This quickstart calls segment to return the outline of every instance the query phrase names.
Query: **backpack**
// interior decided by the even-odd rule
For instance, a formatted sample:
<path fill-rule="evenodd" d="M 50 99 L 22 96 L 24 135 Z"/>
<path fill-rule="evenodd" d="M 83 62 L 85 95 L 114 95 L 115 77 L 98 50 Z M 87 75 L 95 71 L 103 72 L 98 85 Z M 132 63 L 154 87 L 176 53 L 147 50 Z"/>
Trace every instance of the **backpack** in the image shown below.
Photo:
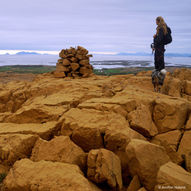
<path fill-rule="evenodd" d="M 163 40 L 164 45 L 166 45 L 172 42 L 171 30 L 167 25 L 167 33 L 168 34 L 164 35 L 164 42 Z"/>

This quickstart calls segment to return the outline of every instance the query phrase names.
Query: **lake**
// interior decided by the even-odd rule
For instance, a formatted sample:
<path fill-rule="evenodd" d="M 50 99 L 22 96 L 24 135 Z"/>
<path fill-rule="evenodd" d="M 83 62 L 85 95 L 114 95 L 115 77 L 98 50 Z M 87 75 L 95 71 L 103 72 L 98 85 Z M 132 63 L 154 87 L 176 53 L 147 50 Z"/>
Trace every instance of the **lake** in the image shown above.
<path fill-rule="evenodd" d="M 96 70 L 97 69 L 108 68 L 129 67 L 149 67 L 154 66 L 154 57 L 153 55 L 149 56 L 126 56 L 106 55 L 93 55 L 95 56 L 90 59 L 90 62 Z M 55 66 L 57 61 L 60 58 L 56 55 L 0 55 L 0 66 L 11 65 L 50 65 Z M 166 66 L 174 66 L 191 67 L 191 57 L 165 57 L 165 62 Z"/>

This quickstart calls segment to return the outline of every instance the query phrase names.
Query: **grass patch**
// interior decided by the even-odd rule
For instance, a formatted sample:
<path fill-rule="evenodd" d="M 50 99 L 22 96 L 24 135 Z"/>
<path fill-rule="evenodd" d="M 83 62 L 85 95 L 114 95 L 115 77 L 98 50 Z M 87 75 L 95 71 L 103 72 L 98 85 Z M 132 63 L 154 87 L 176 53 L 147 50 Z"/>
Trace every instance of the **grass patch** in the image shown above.
<path fill-rule="evenodd" d="M 93 70 L 94 74 L 99 75 L 104 75 L 108 76 L 115 75 L 120 75 L 133 74 L 137 74 L 138 72 L 145 71 L 153 70 L 153 68 L 151 67 L 137 67 L 133 68 L 118 68 L 102 69 L 95 69 Z"/>
<path fill-rule="evenodd" d="M 122 68 L 112 68 L 110 69 L 94 69 L 93 72 L 94 74 L 99 75 L 106 75 L 107 76 L 120 74 L 124 74 L 124 72 Z"/>
<path fill-rule="evenodd" d="M 40 74 L 50 72 L 55 70 L 56 68 L 56 66 L 52 66 L 36 65 L 15 65 L 11 66 L 1 66 L 0 68 L 0 72 L 5 72 L 20 73 L 27 73 Z"/>
<path fill-rule="evenodd" d="M 1 184 L 7 175 L 6 173 L 0 173 L 0 182 Z"/>
<path fill-rule="evenodd" d="M 19 73 L 27 73 L 40 74 L 54 71 L 55 69 L 56 71 L 56 66 L 38 65 L 14 65 L 10 66 L 0 66 L 0 72 L 4 72 Z M 99 75 L 109 76 L 114 75 L 121 75 L 132 74 L 136 74 L 141 71 L 146 71 L 154 69 L 151 67 L 132 67 L 130 68 L 118 68 L 100 69 L 94 69 L 93 72 L 94 74 Z"/>

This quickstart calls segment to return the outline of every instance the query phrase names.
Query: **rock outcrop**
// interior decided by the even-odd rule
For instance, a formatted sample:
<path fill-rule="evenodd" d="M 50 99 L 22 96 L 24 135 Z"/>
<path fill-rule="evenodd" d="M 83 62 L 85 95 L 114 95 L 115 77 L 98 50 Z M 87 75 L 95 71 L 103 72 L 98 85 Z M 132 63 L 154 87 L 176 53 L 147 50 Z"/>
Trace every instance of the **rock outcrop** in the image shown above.
<path fill-rule="evenodd" d="M 139 191 L 148 191 L 143 187 L 138 190 Z"/>
<path fill-rule="evenodd" d="M 152 137 L 158 134 L 158 131 L 155 125 L 152 120 L 151 114 L 149 108 L 148 108 L 144 105 L 139 105 L 136 110 L 133 111 L 128 114 L 128 119 L 130 123 L 131 128 L 135 130 L 141 134 L 146 137 Z M 143 118 L 144 120 L 144 121 L 142 120 Z"/>
<path fill-rule="evenodd" d="M 71 141 L 69 137 L 65 136 L 60 136 L 56 137 L 50 141 L 46 141 L 42 139 L 39 139 L 36 143 L 33 149 L 31 157 L 31 160 L 35 161 L 46 160 L 46 161 L 63 162 L 78 165 L 82 170 L 85 169 L 86 165 L 86 155 L 81 148 L 76 145 Z"/>
<path fill-rule="evenodd" d="M 19 134 L 7 134 L 5 135 L 0 135 L 0 158 L 1 164 L 6 165 L 4 166 L 9 166 L 13 165 L 16 161 L 22 158 L 26 158 L 29 157 L 32 151 L 32 149 L 37 139 L 37 136 L 28 134 L 29 135 Z"/>
<path fill-rule="evenodd" d="M 48 190 L 55 190 L 62 191 L 60 190 L 73 191 L 83 190 L 90 191 L 100 191 L 100 189 L 98 188 L 85 178 L 79 168 L 75 165 L 57 162 L 41 161 L 37 162 L 33 162 L 28 159 L 23 159 L 16 162 L 13 167 L 9 172 L 7 176 L 4 181 L 4 189 L 8 191 L 19 190 L 29 190 L 33 191 L 37 190 L 41 191 Z"/>
<path fill-rule="evenodd" d="M 184 155 L 185 163 L 185 168 L 187 171 L 191 173 L 191 152 L 188 153 Z"/>
<path fill-rule="evenodd" d="M 190 69 L 182 68 L 178 68 L 171 74 L 169 75 L 165 81 L 165 83 L 163 89 L 163 93 L 164 93 L 173 97 L 175 96 L 178 97 L 182 97 L 190 101 L 191 101 L 191 80 L 190 76 L 191 74 Z"/>
<path fill-rule="evenodd" d="M 191 153 L 191 131 L 185 131 L 181 140 L 178 151 L 181 155 L 183 155 Z"/>
<path fill-rule="evenodd" d="M 7 190 L 110 190 L 118 189 L 125 190 L 154 191 L 160 185 L 170 185 L 175 186 L 174 182 L 179 186 L 187 186 L 190 190 L 191 154 L 191 120 L 190 69 L 179 69 L 173 74 L 168 73 L 161 94 L 154 92 L 150 76 L 151 72 L 142 72 L 136 75 L 101 76 L 91 75 L 92 70 L 88 63 L 89 58 L 88 53 L 85 49 L 78 47 L 78 49 L 70 49 L 61 51 L 60 55 L 62 59 L 57 62 L 63 63 L 70 71 L 64 71 L 66 78 L 60 74 L 62 78 L 57 78 L 51 73 L 39 75 L 31 82 L 12 82 L 0 85 L 0 173 L 2 189 Z M 84 67 L 88 68 L 88 73 L 80 73 L 80 69 Z M 68 65 L 70 61 L 77 64 Z M 81 50 L 77 53 L 70 52 Z"/>
<path fill-rule="evenodd" d="M 171 190 L 169 191 L 179 190 L 183 191 L 184 190 L 191 190 L 191 173 L 186 172 L 184 169 L 177 165 L 171 162 L 169 162 L 160 167 L 157 177 L 157 184 L 155 187 L 155 191 L 164 190 Z"/>
<path fill-rule="evenodd" d="M 159 133 L 162 133 L 177 129 L 179 129 L 183 128 L 187 118 L 187 114 L 188 106 L 183 100 L 172 99 L 164 100 L 158 99 L 155 104 L 153 112 L 153 116 L 154 122 L 156 125 L 158 129 Z"/>
<path fill-rule="evenodd" d="M 167 152 L 167 153 L 171 160 L 172 161 L 177 164 L 181 165 L 183 162 L 183 158 L 182 158 L 180 153 L 177 152 L 181 138 L 182 138 L 182 132 L 179 130 L 173 130 L 168 132 L 156 135 L 151 141 L 153 143 L 164 147 Z"/>
<path fill-rule="evenodd" d="M 88 167 L 87 174 L 88 178 L 94 182 L 98 183 L 102 183 L 107 182 L 108 185 L 112 188 L 121 190 L 122 188 L 122 183 L 121 170 L 120 159 L 113 153 L 112 152 L 105 149 L 102 149 L 98 150 L 91 150 L 88 155 L 88 159 L 87 163 Z"/>
<path fill-rule="evenodd" d="M 90 151 L 92 149 L 96 149 L 104 147 L 104 144 L 103 137 L 105 133 L 106 129 L 112 129 L 124 127 L 129 127 L 128 121 L 122 116 L 119 114 L 113 112 L 105 111 L 101 111 L 93 109 L 86 109 L 72 108 L 72 109 L 65 113 L 63 117 L 63 124 L 61 130 L 61 134 L 71 136 L 71 139 L 86 152 Z"/>
<path fill-rule="evenodd" d="M 0 135 L 13 134 L 28 134 L 37 135 L 43 139 L 48 140 L 50 139 L 59 132 L 60 128 L 58 122 L 52 121 L 54 122 L 49 122 L 41 124 L 29 123 L 18 124 L 14 123 L 1 123 L 0 130 Z"/>
<path fill-rule="evenodd" d="M 141 189 L 141 185 L 139 179 L 137 175 L 135 175 L 129 185 L 127 189 L 127 191 L 139 191 L 137 190 Z"/>
<path fill-rule="evenodd" d="M 131 175 L 134 176 L 137 174 L 145 188 L 149 191 L 153 191 L 154 187 L 156 183 L 156 179 L 157 173 L 160 167 L 161 166 L 171 160 L 165 152 L 165 148 L 147 142 L 147 141 L 132 139 L 131 141 L 126 148 L 127 157 L 128 163 L 128 167 Z"/>

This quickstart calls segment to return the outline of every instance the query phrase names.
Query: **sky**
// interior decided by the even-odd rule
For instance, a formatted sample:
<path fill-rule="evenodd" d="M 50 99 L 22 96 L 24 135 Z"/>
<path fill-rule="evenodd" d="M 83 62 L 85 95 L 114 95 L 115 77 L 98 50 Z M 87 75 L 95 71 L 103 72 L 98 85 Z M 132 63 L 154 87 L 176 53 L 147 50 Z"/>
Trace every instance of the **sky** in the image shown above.
<path fill-rule="evenodd" d="M 34 0 L 30 1 L 26 0 L 1 0 L 0 7 L 0 50 L 28 50 L 51 51 L 58 51 L 64 48 L 75 47 L 79 45 L 83 46 L 92 52 L 108 53 L 127 52 L 151 52 L 150 45 L 152 42 L 154 33 L 156 32 L 156 25 L 155 20 L 157 16 L 162 16 L 172 31 L 173 42 L 166 47 L 167 52 L 176 53 L 191 53 L 191 0 L 162 0 L 158 1 L 152 0 Z"/>

